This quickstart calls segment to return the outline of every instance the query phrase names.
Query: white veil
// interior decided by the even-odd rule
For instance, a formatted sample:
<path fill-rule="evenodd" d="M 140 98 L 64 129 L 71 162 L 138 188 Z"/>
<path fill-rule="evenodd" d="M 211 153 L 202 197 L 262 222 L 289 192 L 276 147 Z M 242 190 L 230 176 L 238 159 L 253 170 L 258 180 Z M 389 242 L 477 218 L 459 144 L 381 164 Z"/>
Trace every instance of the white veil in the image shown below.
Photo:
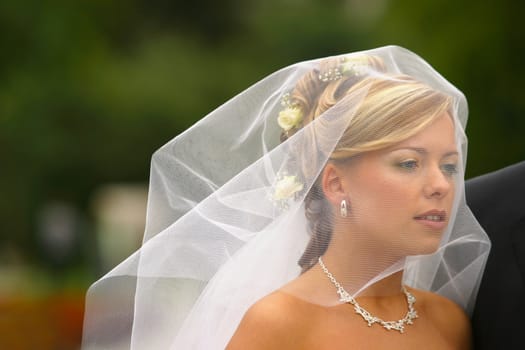
<path fill-rule="evenodd" d="M 321 60 L 302 62 L 275 72 L 216 109 L 189 129 L 159 149 L 152 158 L 145 237 L 143 247 L 90 287 L 87 295 L 83 349 L 223 349 L 233 334 L 246 310 L 255 302 L 300 275 L 302 270 L 298 263 L 311 241 L 310 223 L 305 216 L 305 199 L 367 95 L 370 87 L 365 78 L 384 79 L 405 75 L 449 97 L 460 158 L 453 207 L 448 226 L 442 236 L 438 250 L 434 254 L 411 256 L 381 269 L 367 272 L 365 283 L 347 287 L 355 296 L 367 286 L 399 270 L 404 270 L 404 283 L 410 286 L 435 292 L 452 299 L 468 312 L 472 310 L 490 245 L 487 237 L 465 204 L 463 179 L 466 156 L 466 138 L 464 132 L 467 116 L 467 105 L 463 94 L 414 53 L 395 45 L 331 58 L 340 61 L 342 66 L 323 70 Z M 300 129 L 294 115 L 295 103 L 287 98 L 298 82 L 309 71 L 319 75 L 319 80 L 327 85 L 349 74 L 361 85 Z M 382 69 L 367 69 L 361 61 L 367 56 L 380 60 Z M 288 120 L 282 113 L 284 109 L 291 113 Z"/>

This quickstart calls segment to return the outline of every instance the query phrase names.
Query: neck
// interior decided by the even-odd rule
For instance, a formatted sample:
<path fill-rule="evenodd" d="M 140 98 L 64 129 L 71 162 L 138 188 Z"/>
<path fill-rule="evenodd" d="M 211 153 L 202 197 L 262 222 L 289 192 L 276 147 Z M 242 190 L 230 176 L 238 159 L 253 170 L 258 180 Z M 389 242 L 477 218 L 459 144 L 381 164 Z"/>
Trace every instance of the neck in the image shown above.
<path fill-rule="evenodd" d="M 355 296 L 386 296 L 399 294 L 402 289 L 402 278 L 404 263 L 404 257 L 392 256 L 391 252 L 386 251 L 373 245 L 369 241 L 362 244 L 347 232 L 339 232 L 335 229 L 331 243 L 322 258 L 327 268 L 348 293 Z"/>

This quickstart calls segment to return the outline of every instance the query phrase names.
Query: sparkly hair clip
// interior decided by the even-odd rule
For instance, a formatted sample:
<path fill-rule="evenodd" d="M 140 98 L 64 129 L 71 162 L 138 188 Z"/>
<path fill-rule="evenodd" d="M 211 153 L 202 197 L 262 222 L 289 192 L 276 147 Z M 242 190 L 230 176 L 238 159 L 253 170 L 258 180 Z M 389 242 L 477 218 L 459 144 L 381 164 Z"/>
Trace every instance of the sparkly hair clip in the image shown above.
<path fill-rule="evenodd" d="M 344 76 L 343 75 L 338 67 L 336 68 L 332 68 L 327 71 L 323 73 L 320 73 L 318 77 L 320 81 L 324 82 L 335 81 L 340 79 Z"/>
<path fill-rule="evenodd" d="M 319 80 L 323 82 L 328 82 L 335 81 L 340 79 L 344 76 L 359 76 L 364 75 L 369 68 L 368 60 L 363 57 L 359 57 L 352 59 L 343 56 L 340 60 L 341 64 L 337 67 L 328 69 L 326 72 L 321 72 L 318 76 Z"/>

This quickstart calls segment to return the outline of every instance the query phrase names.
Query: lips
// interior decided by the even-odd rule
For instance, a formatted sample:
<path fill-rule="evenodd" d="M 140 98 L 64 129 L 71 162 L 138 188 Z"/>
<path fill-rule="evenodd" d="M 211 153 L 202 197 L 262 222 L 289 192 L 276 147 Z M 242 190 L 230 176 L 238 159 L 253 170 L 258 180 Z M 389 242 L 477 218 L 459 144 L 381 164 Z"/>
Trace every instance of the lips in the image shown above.
<path fill-rule="evenodd" d="M 418 215 L 414 217 L 414 219 L 429 228 L 436 230 L 441 230 L 445 228 L 446 224 L 446 220 L 447 216 L 446 211 L 442 210 L 431 210 L 424 213 Z"/>
<path fill-rule="evenodd" d="M 416 219 L 426 220 L 437 221 L 445 221 L 446 217 L 446 211 L 442 210 L 431 210 L 429 211 L 421 214 L 414 217 Z"/>

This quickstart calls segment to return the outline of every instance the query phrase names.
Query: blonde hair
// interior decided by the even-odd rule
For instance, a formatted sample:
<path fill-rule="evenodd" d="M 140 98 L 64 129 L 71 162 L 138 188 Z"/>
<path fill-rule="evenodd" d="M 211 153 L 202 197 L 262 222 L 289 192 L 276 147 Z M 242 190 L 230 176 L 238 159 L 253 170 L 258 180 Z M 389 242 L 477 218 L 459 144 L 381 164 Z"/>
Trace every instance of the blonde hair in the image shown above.
<path fill-rule="evenodd" d="M 384 66 L 380 58 L 368 56 L 365 59 L 372 74 L 362 77 L 357 74 L 343 77 L 334 81 L 323 81 L 318 77 L 323 70 L 334 69 L 340 61 L 336 59 L 329 59 L 322 62 L 319 69 L 307 73 L 296 85 L 291 95 L 292 100 L 301 110 L 304 116 L 300 125 L 291 133 L 300 129 L 313 121 L 334 106 L 345 97 L 357 94 L 364 95 L 359 104 L 329 159 L 335 162 L 344 161 L 354 156 L 367 152 L 385 148 L 405 140 L 416 134 L 430 124 L 445 111 L 449 110 L 452 103 L 451 97 L 430 87 L 406 75 L 391 75 L 384 73 Z M 304 272 L 315 264 L 318 257 L 322 255 L 328 246 L 331 236 L 332 225 L 330 221 L 331 208 L 325 199 L 318 178 L 305 198 L 305 213 L 310 225 L 311 240 L 299 263 Z M 297 154 L 304 164 L 311 164 L 308 159 L 312 155 L 304 154 Z M 292 134 L 288 133 L 281 138 L 285 139 Z"/>

